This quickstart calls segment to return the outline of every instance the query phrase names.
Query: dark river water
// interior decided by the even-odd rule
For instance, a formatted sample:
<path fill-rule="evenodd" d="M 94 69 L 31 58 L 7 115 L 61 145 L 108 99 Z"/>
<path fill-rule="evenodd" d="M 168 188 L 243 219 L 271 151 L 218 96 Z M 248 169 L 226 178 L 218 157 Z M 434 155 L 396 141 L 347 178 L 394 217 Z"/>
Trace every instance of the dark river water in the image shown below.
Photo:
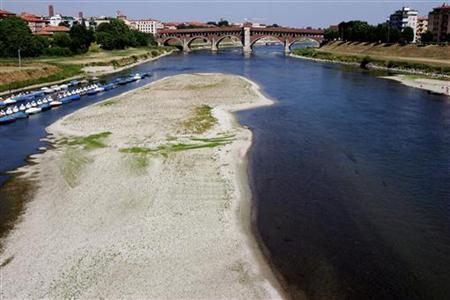
<path fill-rule="evenodd" d="M 238 113 L 239 122 L 252 128 L 255 140 L 250 155 L 249 172 L 255 199 L 256 226 L 275 270 L 283 276 L 285 285 L 294 299 L 304 295 L 311 299 L 450 299 L 450 101 L 442 96 L 431 95 L 370 74 L 338 65 L 306 61 L 284 56 L 281 47 L 260 47 L 249 57 L 243 56 L 240 49 L 225 50 L 215 54 L 206 51 L 169 56 L 155 62 L 138 66 L 128 72 L 150 71 L 154 77 L 116 89 L 101 96 L 89 97 L 54 110 L 0 128 L 0 172 L 6 172 L 24 164 L 27 156 L 46 143 L 38 141 L 46 135 L 45 128 L 59 118 L 81 107 L 169 75 L 196 72 L 222 72 L 243 75 L 260 84 L 265 94 L 276 101 L 276 105 Z M 0 218 L 9 208 L 0 202 Z"/>

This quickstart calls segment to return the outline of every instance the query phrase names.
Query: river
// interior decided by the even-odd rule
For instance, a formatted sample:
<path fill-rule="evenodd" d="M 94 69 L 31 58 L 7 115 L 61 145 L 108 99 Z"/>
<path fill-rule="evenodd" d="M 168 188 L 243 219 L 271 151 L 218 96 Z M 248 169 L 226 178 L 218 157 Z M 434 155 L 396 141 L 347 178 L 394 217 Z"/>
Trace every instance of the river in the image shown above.
<path fill-rule="evenodd" d="M 450 174 L 450 102 L 441 96 L 432 95 L 388 80 L 380 79 L 369 73 L 334 64 L 313 62 L 284 56 L 281 47 L 257 47 L 251 57 L 243 56 L 240 49 L 227 49 L 215 54 L 205 51 L 171 55 L 151 63 L 140 65 L 126 72 L 152 72 L 152 77 L 97 96 L 91 97 L 7 126 L 0 127 L 0 173 L 22 166 L 27 156 L 47 144 L 39 139 L 45 137 L 45 127 L 61 117 L 79 108 L 170 75 L 197 72 L 219 72 L 243 75 L 260 84 L 265 94 L 276 101 L 276 105 L 238 113 L 239 121 L 254 131 L 254 142 L 250 155 L 249 173 L 255 200 L 256 226 L 275 270 L 280 273 L 289 292 L 295 299 L 304 295 L 311 299 L 450 299 Z M 6 218 L 11 209 L 0 201 L 0 216 Z M 8 176 L 2 176 L 0 183 L 4 183 Z"/>

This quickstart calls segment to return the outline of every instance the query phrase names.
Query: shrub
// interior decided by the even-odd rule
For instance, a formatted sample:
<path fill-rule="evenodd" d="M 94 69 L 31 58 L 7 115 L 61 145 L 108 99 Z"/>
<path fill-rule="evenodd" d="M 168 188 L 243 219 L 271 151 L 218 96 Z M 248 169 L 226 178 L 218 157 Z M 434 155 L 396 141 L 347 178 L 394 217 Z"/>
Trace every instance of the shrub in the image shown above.
<path fill-rule="evenodd" d="M 360 67 L 364 69 L 368 69 L 369 68 L 369 64 L 373 61 L 372 60 L 369 56 L 366 56 L 361 60 Z"/>
<path fill-rule="evenodd" d="M 60 32 L 62 33 L 55 33 L 53 36 L 53 42 L 52 44 L 57 47 L 65 48 L 69 48 L 71 46 L 72 42 L 72 40 L 69 34 Z"/>
<path fill-rule="evenodd" d="M 44 51 L 44 55 L 51 56 L 71 56 L 73 55 L 72 51 L 68 48 L 60 47 L 53 47 L 49 48 L 46 48 Z"/>
<path fill-rule="evenodd" d="M 91 44 L 89 48 L 89 52 L 91 52 L 96 53 L 100 51 L 100 46 L 95 42 L 91 43 Z"/>

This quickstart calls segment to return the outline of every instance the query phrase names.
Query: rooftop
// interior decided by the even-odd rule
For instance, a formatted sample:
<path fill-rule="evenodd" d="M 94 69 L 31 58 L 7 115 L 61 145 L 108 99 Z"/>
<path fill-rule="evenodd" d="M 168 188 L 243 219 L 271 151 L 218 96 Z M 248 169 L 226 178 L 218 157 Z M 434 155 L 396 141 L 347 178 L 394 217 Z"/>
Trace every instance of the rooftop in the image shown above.
<path fill-rule="evenodd" d="M 22 19 L 28 22 L 40 23 L 44 23 L 47 21 L 36 15 L 28 13 L 22 13 L 20 16 Z"/>
<path fill-rule="evenodd" d="M 43 32 L 51 32 L 49 33 L 56 32 L 69 32 L 70 30 L 70 29 L 64 26 L 47 26 L 42 29 Z"/>
<path fill-rule="evenodd" d="M 435 9 L 433 10 L 450 10 L 450 5 L 446 4 L 448 3 L 443 3 L 441 6 L 433 8 Z"/>
<path fill-rule="evenodd" d="M 5 10 L 0 10 L 0 16 L 2 17 L 13 16 L 16 14 Z"/>
<path fill-rule="evenodd" d="M 223 31 L 231 32 L 240 31 L 243 29 L 238 26 L 230 26 L 228 27 L 202 28 L 194 29 L 168 29 L 159 31 L 160 34 L 181 33 L 186 33 L 207 32 L 225 32 Z M 253 27 L 252 30 L 260 32 L 268 32 L 291 33 L 302 33 L 319 34 L 323 34 L 323 30 L 319 29 L 309 29 L 285 28 L 281 27 L 273 28 L 257 28 Z"/>

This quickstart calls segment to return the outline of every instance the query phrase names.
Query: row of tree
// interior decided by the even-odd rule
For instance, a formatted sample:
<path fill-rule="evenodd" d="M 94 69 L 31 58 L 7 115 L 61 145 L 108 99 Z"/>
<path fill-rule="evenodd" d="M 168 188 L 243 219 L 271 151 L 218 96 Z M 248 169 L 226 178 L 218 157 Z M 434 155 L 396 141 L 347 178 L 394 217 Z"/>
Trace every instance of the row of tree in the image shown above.
<path fill-rule="evenodd" d="M 97 43 L 104 49 L 108 50 L 117 49 L 123 49 L 129 47 L 149 46 L 156 45 L 156 43 L 152 34 L 140 32 L 136 30 L 131 30 L 122 20 L 116 19 L 111 19 L 109 23 L 103 23 L 98 26 L 95 34 Z"/>
<path fill-rule="evenodd" d="M 409 43 L 414 41 L 414 32 L 412 28 L 408 27 L 405 28 L 401 31 L 387 22 L 376 25 L 371 25 L 364 21 L 354 20 L 355 21 L 341 22 L 338 26 L 338 30 L 328 29 L 325 32 L 325 38 L 328 40 L 332 40 L 339 39 L 345 41 L 372 42 L 393 43 Z"/>
<path fill-rule="evenodd" d="M 51 37 L 36 36 L 32 34 L 26 22 L 20 18 L 16 17 L 10 17 L 0 20 L 0 57 L 13 57 L 18 55 L 19 49 L 22 56 L 34 57 L 42 55 L 70 55 L 84 53 L 89 50 L 91 43 L 95 42 L 105 50 L 122 49 L 129 47 L 147 46 L 156 45 L 152 34 L 143 33 L 135 30 L 131 30 L 122 20 L 113 19 L 108 23 L 100 24 L 95 31 L 91 28 L 88 29 L 84 24 L 74 24 L 68 33 L 56 33 Z"/>

